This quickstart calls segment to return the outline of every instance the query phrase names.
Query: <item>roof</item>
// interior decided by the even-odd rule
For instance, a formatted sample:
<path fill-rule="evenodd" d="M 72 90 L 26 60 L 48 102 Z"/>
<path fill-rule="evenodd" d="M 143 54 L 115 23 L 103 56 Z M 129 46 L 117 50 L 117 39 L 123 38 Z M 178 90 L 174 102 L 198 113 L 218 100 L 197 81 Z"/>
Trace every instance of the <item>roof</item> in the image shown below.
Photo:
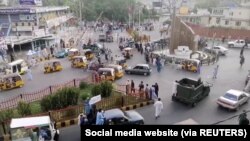
<path fill-rule="evenodd" d="M 194 120 L 191 118 L 188 119 L 174 124 L 177 125 L 198 125 L 198 123 Z"/>
<path fill-rule="evenodd" d="M 114 109 L 108 110 L 104 112 L 104 115 L 107 120 L 114 118 L 120 118 L 125 116 L 123 112 L 121 112 L 123 111 L 117 108 Z"/>
<path fill-rule="evenodd" d="M 76 48 L 73 48 L 68 51 L 80 51 Z"/>
<path fill-rule="evenodd" d="M 20 77 L 22 76 L 17 73 L 11 73 L 13 74 L 8 74 L 0 77 L 1 78 L 7 78 L 11 77 L 20 76 Z"/>
<path fill-rule="evenodd" d="M 50 122 L 50 117 L 48 116 L 42 116 L 40 117 L 34 117 L 22 118 L 12 119 L 10 124 L 10 128 L 18 128 L 25 127 L 38 126 L 42 126 L 50 124 L 51 120 Z"/>
<path fill-rule="evenodd" d="M 238 97 L 238 96 L 242 94 L 244 92 L 237 90 L 231 89 L 226 92 L 232 94 L 233 94 Z"/>
<path fill-rule="evenodd" d="M 135 66 L 140 66 L 149 67 L 149 65 L 147 64 L 138 64 Z"/>
<path fill-rule="evenodd" d="M 76 58 L 81 58 L 86 59 L 86 57 L 84 56 L 74 56 L 73 59 Z"/>
<path fill-rule="evenodd" d="M 123 49 L 126 51 L 127 50 L 132 50 L 132 48 L 128 47 Z"/>
<path fill-rule="evenodd" d="M 109 68 L 109 67 L 114 68 L 122 68 L 122 66 L 114 64 L 110 64 L 106 66 Z"/>
<path fill-rule="evenodd" d="M 8 65 L 13 66 L 14 65 L 23 63 L 25 61 L 23 59 L 19 59 L 17 60 L 16 60 L 8 64 Z"/>
<path fill-rule="evenodd" d="M 20 12 L 23 13 L 41 13 L 54 11 L 67 10 L 69 9 L 69 6 L 64 6 L 58 7 L 60 6 L 55 6 L 43 7 L 39 6 L 35 7 L 37 6 L 27 7 L 20 6 L 16 6 L 14 7 L 0 7 L 0 13 L 6 14 L 11 13 L 19 14 Z"/>
<path fill-rule="evenodd" d="M 98 72 L 99 71 L 114 71 L 114 69 L 112 68 L 99 68 Z"/>

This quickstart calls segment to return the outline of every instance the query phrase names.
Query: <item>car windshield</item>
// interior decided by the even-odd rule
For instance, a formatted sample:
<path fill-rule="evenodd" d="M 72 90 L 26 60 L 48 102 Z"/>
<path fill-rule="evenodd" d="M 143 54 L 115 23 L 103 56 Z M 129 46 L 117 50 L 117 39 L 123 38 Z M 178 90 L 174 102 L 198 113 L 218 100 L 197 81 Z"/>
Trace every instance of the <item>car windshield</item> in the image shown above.
<path fill-rule="evenodd" d="M 226 93 L 223 97 L 230 100 L 235 101 L 237 101 L 237 96 L 234 95 L 229 93 Z"/>

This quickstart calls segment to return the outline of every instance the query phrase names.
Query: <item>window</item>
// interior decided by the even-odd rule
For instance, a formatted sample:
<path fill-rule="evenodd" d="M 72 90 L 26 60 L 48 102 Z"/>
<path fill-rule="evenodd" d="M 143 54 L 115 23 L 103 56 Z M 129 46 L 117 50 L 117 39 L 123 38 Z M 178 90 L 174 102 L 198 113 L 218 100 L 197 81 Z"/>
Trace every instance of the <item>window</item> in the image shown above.
<path fill-rule="evenodd" d="M 31 24 L 32 23 L 28 22 L 28 26 L 31 26 Z"/>
<path fill-rule="evenodd" d="M 233 16 L 233 12 L 230 12 L 229 15 L 232 16 Z"/>
<path fill-rule="evenodd" d="M 228 25 L 229 23 L 230 22 L 226 20 L 225 23 L 225 25 Z"/>
<path fill-rule="evenodd" d="M 24 26 L 24 23 L 22 23 L 22 26 Z"/>
<path fill-rule="evenodd" d="M 35 21 L 34 25 L 37 26 L 37 23 Z"/>
<path fill-rule="evenodd" d="M 216 18 L 216 23 L 219 24 L 220 24 L 220 18 Z"/>
<path fill-rule="evenodd" d="M 18 23 L 15 23 L 16 26 L 18 26 Z"/>
<path fill-rule="evenodd" d="M 241 22 L 239 21 L 238 20 L 235 24 L 237 25 L 235 26 L 241 26 Z"/>

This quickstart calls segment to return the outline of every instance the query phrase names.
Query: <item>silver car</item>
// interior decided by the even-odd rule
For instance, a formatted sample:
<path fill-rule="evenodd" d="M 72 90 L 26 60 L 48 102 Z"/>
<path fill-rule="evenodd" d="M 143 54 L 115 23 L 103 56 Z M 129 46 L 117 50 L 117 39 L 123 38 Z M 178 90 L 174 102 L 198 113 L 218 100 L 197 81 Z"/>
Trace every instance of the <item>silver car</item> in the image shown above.
<path fill-rule="evenodd" d="M 249 94 L 245 92 L 237 90 L 234 90 L 232 89 L 228 91 L 227 90 L 226 94 L 218 98 L 217 103 L 220 106 L 228 109 L 235 110 L 239 110 L 239 107 L 245 103 L 247 103 L 249 99 Z"/>

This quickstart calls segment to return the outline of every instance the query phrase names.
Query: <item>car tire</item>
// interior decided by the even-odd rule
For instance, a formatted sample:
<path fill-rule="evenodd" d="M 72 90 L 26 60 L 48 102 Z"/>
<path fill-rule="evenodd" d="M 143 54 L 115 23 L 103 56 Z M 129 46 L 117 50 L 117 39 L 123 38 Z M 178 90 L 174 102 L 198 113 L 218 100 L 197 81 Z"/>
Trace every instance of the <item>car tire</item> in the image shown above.
<path fill-rule="evenodd" d="M 128 74 L 131 74 L 131 72 L 129 71 L 125 72 Z"/>
<path fill-rule="evenodd" d="M 193 102 L 191 106 L 194 107 L 197 105 L 197 102 L 194 102 L 194 104 Z"/>
<path fill-rule="evenodd" d="M 149 74 L 145 72 L 144 75 L 145 76 L 147 76 Z"/>
<path fill-rule="evenodd" d="M 229 48 L 233 48 L 235 46 L 233 44 L 229 44 Z"/>

